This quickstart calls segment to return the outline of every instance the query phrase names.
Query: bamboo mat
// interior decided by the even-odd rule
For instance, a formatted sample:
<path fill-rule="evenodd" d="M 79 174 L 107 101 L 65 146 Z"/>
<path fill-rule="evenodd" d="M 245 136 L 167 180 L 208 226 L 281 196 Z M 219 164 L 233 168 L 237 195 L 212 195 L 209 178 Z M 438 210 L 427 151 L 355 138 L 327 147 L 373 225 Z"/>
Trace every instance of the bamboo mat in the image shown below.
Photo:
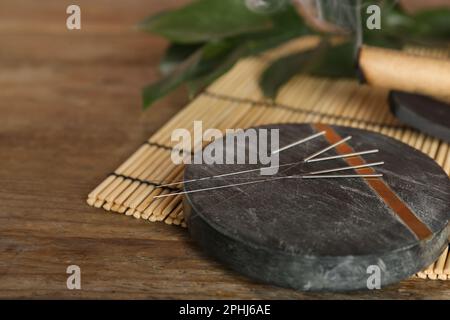
<path fill-rule="evenodd" d="M 272 123 L 287 123 L 318 122 L 355 127 L 375 131 L 393 137 L 422 151 L 432 157 L 450 175 L 450 149 L 449 144 L 402 125 L 391 115 L 387 102 L 387 90 L 364 87 L 353 80 L 335 80 L 299 75 L 284 85 L 275 101 L 265 99 L 258 86 L 258 79 L 260 74 L 271 60 L 294 50 L 306 49 L 317 44 L 317 39 L 312 36 L 293 41 L 259 56 L 243 59 L 228 72 L 216 81 L 183 109 L 150 138 L 132 155 L 88 195 L 87 201 L 89 205 L 136 218 L 152 221 L 163 221 L 167 224 L 186 226 L 183 214 L 181 196 L 168 197 L 154 200 L 154 196 L 179 190 L 180 186 L 176 187 L 155 188 L 159 184 L 182 180 L 183 165 L 174 165 L 170 159 L 172 149 L 170 137 L 173 130 L 177 128 L 184 128 L 193 132 L 193 120 L 202 120 L 204 130 L 208 128 L 217 128 L 221 130 L 228 128 L 241 128 Z M 450 256 L 447 248 L 438 260 L 426 269 L 416 275 L 421 278 L 438 279 L 450 279 Z M 410 47 L 408 50 L 420 54 L 448 58 L 449 51 L 430 51 Z M 203 144 L 203 141 L 194 141 L 195 145 Z"/>

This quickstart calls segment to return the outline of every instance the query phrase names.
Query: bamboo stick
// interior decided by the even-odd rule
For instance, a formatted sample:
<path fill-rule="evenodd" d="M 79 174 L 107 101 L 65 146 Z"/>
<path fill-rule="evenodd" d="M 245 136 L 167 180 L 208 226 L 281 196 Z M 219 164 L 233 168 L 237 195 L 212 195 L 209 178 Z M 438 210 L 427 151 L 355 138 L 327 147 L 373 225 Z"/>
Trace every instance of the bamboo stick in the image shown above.
<path fill-rule="evenodd" d="M 439 258 L 435 264 L 434 273 L 439 274 L 443 274 L 445 263 L 447 259 L 448 251 L 448 246 L 447 246 L 444 251 Z"/>

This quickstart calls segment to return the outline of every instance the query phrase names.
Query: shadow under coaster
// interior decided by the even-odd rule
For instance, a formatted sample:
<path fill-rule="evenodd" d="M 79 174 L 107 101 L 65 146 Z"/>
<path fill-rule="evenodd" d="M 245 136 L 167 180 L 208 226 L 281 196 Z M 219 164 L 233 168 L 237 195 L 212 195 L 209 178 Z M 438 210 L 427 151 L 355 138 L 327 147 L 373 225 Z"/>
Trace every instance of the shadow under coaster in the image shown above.
<path fill-rule="evenodd" d="M 313 124 L 266 125 L 260 128 L 279 129 L 280 147 L 326 129 L 325 135 L 279 153 L 279 164 L 299 161 L 339 139 L 351 135 L 352 139 L 322 155 L 327 156 L 378 148 L 380 153 L 351 158 L 300 164 L 293 167 L 280 168 L 277 176 L 307 173 L 311 171 L 385 160 L 383 167 L 357 169 L 357 173 L 383 173 L 383 178 L 287 179 L 194 193 L 184 194 L 184 208 L 190 234 L 209 254 L 241 273 L 260 281 L 301 290 L 350 290 L 366 288 L 370 276 L 379 270 L 382 286 L 407 278 L 435 261 L 446 245 L 449 231 L 447 227 L 450 213 L 450 181 L 446 174 L 431 158 L 401 142 L 380 134 L 354 128 Z M 192 164 L 185 167 L 185 180 L 261 167 L 261 165 Z M 185 191 L 213 187 L 261 178 L 258 171 L 239 175 L 239 179 L 207 179 L 184 185 Z M 252 149 L 247 140 L 240 148 Z M 224 145 L 224 139 L 219 139 L 212 143 Z M 356 173 L 352 169 L 341 174 Z"/>

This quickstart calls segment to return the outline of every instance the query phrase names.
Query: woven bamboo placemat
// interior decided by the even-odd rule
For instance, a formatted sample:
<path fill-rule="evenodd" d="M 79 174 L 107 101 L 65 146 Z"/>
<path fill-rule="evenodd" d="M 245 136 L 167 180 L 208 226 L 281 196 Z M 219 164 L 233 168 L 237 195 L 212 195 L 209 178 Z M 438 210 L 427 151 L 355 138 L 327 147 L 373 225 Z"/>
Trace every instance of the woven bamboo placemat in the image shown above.
<path fill-rule="evenodd" d="M 179 187 L 155 188 L 160 184 L 182 180 L 183 165 L 174 165 L 170 158 L 171 150 L 171 134 L 174 129 L 181 128 L 193 131 L 193 120 L 203 120 L 203 128 L 216 128 L 222 130 L 229 128 L 241 128 L 272 123 L 285 123 L 318 122 L 355 127 L 375 131 L 393 137 L 418 149 L 430 156 L 450 175 L 450 149 L 449 144 L 402 125 L 391 115 L 387 102 L 387 91 L 359 85 L 355 80 L 335 80 L 299 75 L 284 85 L 275 101 L 265 99 L 258 86 L 259 75 L 269 62 L 280 56 L 296 50 L 306 49 L 315 45 L 318 40 L 313 37 L 306 37 L 291 42 L 258 56 L 244 59 L 235 65 L 231 70 L 216 81 L 151 137 L 133 154 L 88 195 L 88 205 L 150 221 L 163 221 L 168 224 L 185 226 L 181 200 L 181 196 L 167 197 L 162 200 L 153 198 L 154 196 L 179 190 Z M 447 248 L 438 261 L 416 275 L 422 278 L 450 280 L 450 256 Z M 418 54 L 431 55 L 448 59 L 449 51 L 436 51 L 414 48 L 408 48 Z M 197 146 L 203 141 L 194 141 Z"/>

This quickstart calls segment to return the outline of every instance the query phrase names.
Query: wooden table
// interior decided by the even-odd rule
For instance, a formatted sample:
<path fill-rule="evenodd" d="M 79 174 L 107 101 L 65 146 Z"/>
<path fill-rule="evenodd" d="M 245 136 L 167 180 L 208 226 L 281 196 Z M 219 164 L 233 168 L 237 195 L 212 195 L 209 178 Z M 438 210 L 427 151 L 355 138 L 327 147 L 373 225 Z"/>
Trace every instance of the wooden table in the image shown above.
<path fill-rule="evenodd" d="M 270 298 L 285 299 L 338 298 L 450 298 L 450 282 L 413 279 L 382 290 L 342 294 L 324 293 L 303 293 L 255 283 L 223 267 L 203 254 L 191 241 L 185 229 L 132 219 L 89 207 L 85 202 L 87 194 L 111 171 L 186 103 L 184 92 L 179 91 L 144 113 L 140 108 L 140 90 L 143 85 L 158 78 L 157 64 L 166 44 L 162 39 L 136 32 L 132 26 L 151 12 L 178 5 L 180 1 L 135 0 L 121 1 L 95 0 L 78 0 L 82 13 L 82 30 L 68 31 L 65 25 L 66 7 L 73 2 L 65 0 L 28 1 L 22 0 L 1 0 L 0 5 L 0 214 L 0 298 Z M 81 268 L 81 290 L 68 290 L 66 268 L 73 263 Z"/>

